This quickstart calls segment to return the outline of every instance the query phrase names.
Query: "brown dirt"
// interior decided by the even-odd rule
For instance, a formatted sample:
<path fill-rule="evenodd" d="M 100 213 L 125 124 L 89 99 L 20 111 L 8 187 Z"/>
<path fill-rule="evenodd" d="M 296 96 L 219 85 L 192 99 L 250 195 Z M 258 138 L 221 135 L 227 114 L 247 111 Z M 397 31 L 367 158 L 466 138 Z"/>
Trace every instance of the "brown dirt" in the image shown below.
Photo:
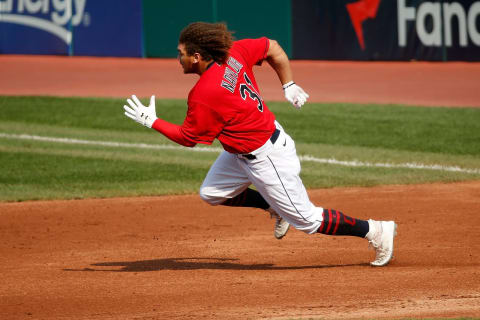
<path fill-rule="evenodd" d="M 322 102 L 399 103 L 411 105 L 440 106 L 461 106 L 480 107 L 480 63 L 464 63 L 460 62 L 442 63 L 416 62 L 337 62 L 315 61 L 291 61 L 295 79 L 310 95 L 310 101 Z M 0 83 L 0 95 L 42 95 L 75 96 L 126 97 L 135 94 L 140 97 L 149 97 L 154 93 L 157 97 L 170 98 L 186 98 L 189 91 L 197 79 L 196 75 L 183 75 L 178 61 L 174 59 L 95 58 L 87 57 L 14 56 L 0 55 L 1 74 Z M 279 82 L 272 69 L 267 66 L 255 69 L 256 77 L 259 83 L 263 98 L 267 101 L 285 101 Z"/>
<path fill-rule="evenodd" d="M 260 210 L 207 206 L 196 196 L 25 202 L 0 204 L 1 256 L 0 319 L 286 319 L 290 317 L 320 317 L 325 319 L 480 316 L 480 217 L 479 212 L 480 182 L 464 183 L 319 190 L 310 191 L 311 199 L 325 207 L 338 208 L 358 218 L 395 219 L 399 226 L 394 262 L 383 268 L 373 268 L 368 265 L 374 254 L 367 246 L 367 241 L 355 238 L 308 235 L 292 229 L 282 241 L 275 240 L 272 233 L 273 220 Z"/>
<path fill-rule="evenodd" d="M 207 206 L 196 196 L 134 198 L 0 203 L 0 319 L 278 319 L 299 318 L 346 319 L 390 319 L 408 317 L 436 317 L 480 316 L 480 181 L 462 183 L 317 190 L 310 190 L 311 200 L 325 207 L 339 209 L 357 218 L 394 219 L 399 225 L 394 262 L 383 268 L 373 268 L 368 265 L 374 254 L 361 239 L 304 234 L 292 229 L 284 240 L 274 240 L 272 233 L 273 221 L 259 210 Z M 480 106 L 480 64 L 385 63 L 315 62 L 297 61 L 292 64 L 298 80 L 311 95 L 313 101 L 367 102 L 462 106 Z M 125 97 L 131 94 L 174 98 L 185 97 L 197 77 L 182 75 L 175 60 L 1 56 L 0 94 Z M 275 77 L 268 68 L 260 68 L 257 75 L 265 100 L 282 100 Z"/>

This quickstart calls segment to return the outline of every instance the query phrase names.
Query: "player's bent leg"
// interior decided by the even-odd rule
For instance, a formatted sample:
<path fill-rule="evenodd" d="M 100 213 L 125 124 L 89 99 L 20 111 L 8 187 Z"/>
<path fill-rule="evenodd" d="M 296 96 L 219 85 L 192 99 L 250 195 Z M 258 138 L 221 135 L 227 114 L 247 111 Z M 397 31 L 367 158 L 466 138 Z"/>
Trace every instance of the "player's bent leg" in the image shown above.
<path fill-rule="evenodd" d="M 238 167 L 235 156 L 225 151 L 223 151 L 210 168 L 203 182 L 199 192 L 201 199 L 212 205 L 219 205 L 225 202 L 225 201 L 236 197 L 246 190 L 251 183 L 243 171 Z"/>
<path fill-rule="evenodd" d="M 272 150 L 266 155 L 260 156 L 253 160 L 243 159 L 239 159 L 239 163 L 248 175 L 250 180 L 275 212 L 282 218 L 297 229 L 310 234 L 315 233 L 319 227 L 321 223 L 323 208 L 315 207 L 309 200 L 308 195 L 299 176 L 300 168 L 300 163 L 296 154 L 293 140 L 282 130 Z"/>
<path fill-rule="evenodd" d="M 209 192 L 208 188 L 201 188 L 200 196 L 203 200 L 212 205 L 221 205 L 241 207 L 250 207 L 264 209 L 270 213 L 270 217 L 275 219 L 274 232 L 274 237 L 279 240 L 283 238 L 289 230 L 290 224 L 275 212 L 258 192 L 249 188 L 245 189 L 242 193 L 232 198 L 225 199 L 224 195 L 214 195 L 218 190 L 210 190 L 215 192 Z"/>
<path fill-rule="evenodd" d="M 367 221 L 351 218 L 336 210 L 325 210 L 312 204 L 309 199 L 305 188 L 299 176 L 300 170 L 300 165 L 293 142 L 288 135 L 280 135 L 281 144 L 275 144 L 274 149 L 265 159 L 257 159 L 253 161 L 242 160 L 242 165 L 253 183 L 266 200 L 278 214 L 297 229 L 309 234 L 320 233 L 331 235 L 348 235 L 366 238 L 376 250 L 376 257 L 371 266 L 382 266 L 388 264 L 393 256 L 393 242 L 396 230 L 395 222 L 378 222 L 371 220 Z"/>
<path fill-rule="evenodd" d="M 248 188 L 246 188 L 243 192 L 236 196 L 232 198 L 226 199 L 221 205 L 240 207 L 252 207 L 266 210 L 271 207 L 260 194 L 258 191 Z"/>
<path fill-rule="evenodd" d="M 265 200 L 258 191 L 248 188 L 240 194 L 233 198 L 228 199 L 224 201 L 221 205 L 242 207 L 251 207 L 263 209 L 270 213 L 270 217 L 275 219 L 274 231 L 274 235 L 276 239 L 281 239 L 285 236 L 289 229 L 290 225 L 289 223 L 275 212 Z"/>
<path fill-rule="evenodd" d="M 211 167 L 204 180 L 200 189 L 200 198 L 211 205 L 222 205 L 244 207 L 254 207 L 270 211 L 271 217 L 276 217 L 275 221 L 274 236 L 278 239 L 283 238 L 288 230 L 289 224 L 282 218 L 277 215 L 272 213 L 270 206 L 260 194 L 255 190 L 248 188 L 251 183 L 244 171 L 238 164 L 238 157 L 225 151 L 223 151 Z"/>

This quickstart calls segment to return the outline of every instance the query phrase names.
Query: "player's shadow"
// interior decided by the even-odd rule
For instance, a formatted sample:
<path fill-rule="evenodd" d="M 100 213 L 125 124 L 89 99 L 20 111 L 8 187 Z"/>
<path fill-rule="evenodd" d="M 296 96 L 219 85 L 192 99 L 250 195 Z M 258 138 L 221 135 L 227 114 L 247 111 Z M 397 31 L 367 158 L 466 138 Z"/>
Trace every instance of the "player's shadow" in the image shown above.
<path fill-rule="evenodd" d="M 150 260 L 123 262 L 107 262 L 90 264 L 94 268 L 72 269 L 64 269 L 64 271 L 107 272 L 143 272 L 167 270 L 196 270 L 200 269 L 223 270 L 290 270 L 313 269 L 336 268 L 341 267 L 368 266 L 368 263 L 333 265 L 290 266 L 276 266 L 273 264 L 248 264 L 234 263 L 239 259 L 215 258 L 205 258 L 193 257 L 191 258 L 171 258 Z"/>

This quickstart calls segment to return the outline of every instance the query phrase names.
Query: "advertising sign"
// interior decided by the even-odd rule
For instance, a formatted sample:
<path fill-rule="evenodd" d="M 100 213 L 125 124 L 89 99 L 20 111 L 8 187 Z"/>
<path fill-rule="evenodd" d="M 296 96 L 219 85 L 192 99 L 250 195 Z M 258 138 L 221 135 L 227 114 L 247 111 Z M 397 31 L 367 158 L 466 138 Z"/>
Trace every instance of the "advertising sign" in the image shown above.
<path fill-rule="evenodd" d="M 480 1 L 465 0 L 449 1 L 395 0 L 327 0 L 323 1 L 305 0 L 303 1 L 292 1 L 293 33 L 294 58 L 303 59 L 364 60 L 423 60 L 438 61 L 447 60 L 480 61 Z"/>
<path fill-rule="evenodd" d="M 95 1 L 91 0 L 0 0 L 0 53 L 7 54 L 44 54 L 67 55 L 87 55 L 142 56 L 141 32 L 142 33 L 141 1 L 124 1 L 119 6 L 118 1 L 110 0 Z"/>

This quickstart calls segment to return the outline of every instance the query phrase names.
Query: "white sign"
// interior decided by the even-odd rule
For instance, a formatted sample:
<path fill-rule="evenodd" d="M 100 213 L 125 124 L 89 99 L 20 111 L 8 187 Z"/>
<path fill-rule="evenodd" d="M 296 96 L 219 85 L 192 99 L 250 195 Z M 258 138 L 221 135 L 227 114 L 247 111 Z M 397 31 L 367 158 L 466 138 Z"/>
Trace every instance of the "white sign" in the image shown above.
<path fill-rule="evenodd" d="M 34 28 L 40 29 L 53 34 L 63 40 L 66 44 L 70 44 L 72 40 L 72 36 L 71 27 L 77 26 L 83 21 L 85 12 L 86 0 L 21 0 L 15 1 L 16 7 L 13 0 L 0 0 L 0 22 L 13 23 L 28 26 Z M 29 16 L 33 14 L 46 16 L 45 17 Z"/>
<path fill-rule="evenodd" d="M 404 0 L 397 0 L 398 14 L 398 36 L 399 46 L 403 47 L 407 46 L 407 23 L 410 21 L 415 21 L 415 27 L 416 33 L 423 45 L 430 46 L 439 47 L 443 45 L 447 47 L 452 47 L 452 20 L 456 19 L 458 27 L 458 40 L 461 47 L 468 47 L 468 38 L 475 46 L 480 46 L 480 32 L 476 26 L 476 19 L 480 17 L 480 1 L 474 2 L 467 11 L 459 2 L 442 3 L 438 2 L 423 2 L 417 8 L 413 7 L 407 7 Z M 430 16 L 433 22 L 433 28 L 429 32 L 425 25 L 426 19 Z"/>

